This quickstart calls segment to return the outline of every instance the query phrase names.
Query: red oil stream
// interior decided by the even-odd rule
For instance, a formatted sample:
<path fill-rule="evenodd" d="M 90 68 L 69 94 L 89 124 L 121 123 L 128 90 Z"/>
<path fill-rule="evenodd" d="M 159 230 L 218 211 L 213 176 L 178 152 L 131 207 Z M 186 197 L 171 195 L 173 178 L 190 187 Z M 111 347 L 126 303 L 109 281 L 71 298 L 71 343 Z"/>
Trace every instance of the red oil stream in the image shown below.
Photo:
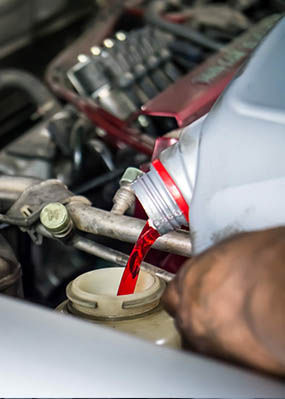
<path fill-rule="evenodd" d="M 139 273 L 141 263 L 147 254 L 153 244 L 159 236 L 159 232 L 150 226 L 148 221 L 144 227 L 129 257 L 128 262 L 123 273 L 117 294 L 118 295 L 124 295 L 133 294 L 135 289 Z"/>

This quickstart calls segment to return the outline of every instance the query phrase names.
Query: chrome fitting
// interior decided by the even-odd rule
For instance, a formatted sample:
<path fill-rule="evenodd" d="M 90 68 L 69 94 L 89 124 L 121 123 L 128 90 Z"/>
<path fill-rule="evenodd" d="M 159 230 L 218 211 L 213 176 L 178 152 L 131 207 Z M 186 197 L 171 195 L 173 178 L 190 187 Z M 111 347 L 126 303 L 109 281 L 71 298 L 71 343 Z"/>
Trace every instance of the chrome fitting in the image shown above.
<path fill-rule="evenodd" d="M 133 204 L 135 200 L 135 195 L 131 185 L 137 178 L 144 173 L 138 169 L 133 167 L 128 167 L 124 173 L 120 181 L 120 187 L 117 191 L 113 199 L 114 204 L 112 208 L 111 212 L 118 215 L 123 215 Z"/>

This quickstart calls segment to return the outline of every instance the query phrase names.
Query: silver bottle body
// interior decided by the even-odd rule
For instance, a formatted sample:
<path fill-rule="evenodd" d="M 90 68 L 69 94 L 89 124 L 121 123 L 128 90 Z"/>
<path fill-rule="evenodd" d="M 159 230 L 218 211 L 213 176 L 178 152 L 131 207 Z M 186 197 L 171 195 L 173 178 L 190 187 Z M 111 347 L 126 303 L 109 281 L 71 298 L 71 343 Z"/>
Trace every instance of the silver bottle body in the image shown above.
<path fill-rule="evenodd" d="M 261 43 L 250 59 L 242 68 L 207 115 L 185 128 L 178 143 L 161 153 L 160 160 L 176 184 L 189 206 L 189 222 L 193 248 L 193 253 L 197 254 L 226 238 L 240 232 L 264 229 L 285 224 L 284 204 L 285 200 L 285 81 L 284 77 L 285 65 L 285 54 L 283 50 L 285 39 L 285 19 L 283 18 Z M 141 200 L 143 207 L 145 201 Z"/>

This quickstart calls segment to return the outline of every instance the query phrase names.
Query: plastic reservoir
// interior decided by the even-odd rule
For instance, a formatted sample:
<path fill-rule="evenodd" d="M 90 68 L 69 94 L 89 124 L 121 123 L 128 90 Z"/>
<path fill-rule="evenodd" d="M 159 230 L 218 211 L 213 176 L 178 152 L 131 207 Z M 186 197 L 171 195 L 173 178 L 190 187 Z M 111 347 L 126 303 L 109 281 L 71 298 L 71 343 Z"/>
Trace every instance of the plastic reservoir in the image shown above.
<path fill-rule="evenodd" d="M 142 338 L 153 342 L 158 345 L 163 345 L 176 348 L 181 346 L 180 337 L 174 325 L 174 321 L 161 306 L 160 301 L 162 295 L 166 287 L 165 282 L 153 274 L 145 271 L 140 271 L 136 289 L 134 294 L 117 296 L 117 292 L 120 280 L 124 269 L 119 267 L 95 270 L 81 275 L 67 285 L 66 293 L 68 299 L 57 307 L 58 311 L 86 319 L 94 323 L 98 323 L 126 333 L 132 334 Z"/>

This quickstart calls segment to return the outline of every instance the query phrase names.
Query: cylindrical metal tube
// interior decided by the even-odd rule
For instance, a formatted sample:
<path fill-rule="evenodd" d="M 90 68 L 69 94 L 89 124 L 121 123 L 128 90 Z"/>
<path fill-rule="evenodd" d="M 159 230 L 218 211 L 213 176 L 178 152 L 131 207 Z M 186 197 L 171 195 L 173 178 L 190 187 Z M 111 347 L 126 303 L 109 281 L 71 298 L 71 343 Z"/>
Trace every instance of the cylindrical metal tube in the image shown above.
<path fill-rule="evenodd" d="M 12 176 L 0 175 L 0 211 L 3 212 L 10 208 L 23 192 L 24 190 L 34 184 L 40 183 L 41 180 L 36 178 L 30 177 Z"/>
<path fill-rule="evenodd" d="M 85 238 L 78 235 L 75 235 L 72 240 L 72 244 L 75 248 L 79 250 L 90 254 L 105 260 L 112 263 L 125 267 L 128 261 L 129 257 L 128 255 L 124 253 L 105 246 L 101 244 Z M 143 261 L 141 264 L 141 269 L 151 272 L 162 279 L 167 282 L 171 281 L 174 276 L 174 274 L 148 263 Z M 37 232 L 45 237 L 50 238 L 55 238 L 41 225 L 37 225 Z"/>
<path fill-rule="evenodd" d="M 146 221 L 126 216 L 113 214 L 109 212 L 94 208 L 77 201 L 67 203 L 67 208 L 74 223 L 74 224 L 79 230 L 93 234 L 109 237 L 122 241 L 133 243 L 137 240 L 140 233 Z M 153 246 L 153 248 L 187 257 L 191 256 L 191 245 L 189 233 L 185 231 L 175 231 L 159 237 Z"/>
<path fill-rule="evenodd" d="M 107 261 L 112 262 L 125 267 L 128 260 L 129 256 L 119 251 L 109 248 L 108 248 L 103 245 L 78 236 L 73 239 L 73 243 L 74 247 L 80 250 L 101 258 Z M 153 273 L 167 282 L 171 281 L 174 276 L 175 275 L 164 270 L 146 262 L 141 262 L 141 269 L 149 271 Z"/>

